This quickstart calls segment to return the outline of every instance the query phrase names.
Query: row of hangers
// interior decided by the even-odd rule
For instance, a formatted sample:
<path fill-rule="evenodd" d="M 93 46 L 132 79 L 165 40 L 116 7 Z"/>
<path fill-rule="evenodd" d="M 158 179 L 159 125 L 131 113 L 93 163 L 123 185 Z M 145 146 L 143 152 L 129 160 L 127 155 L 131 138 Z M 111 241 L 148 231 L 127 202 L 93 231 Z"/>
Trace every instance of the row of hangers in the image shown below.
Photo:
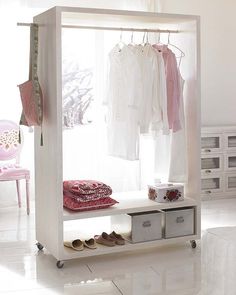
<path fill-rule="evenodd" d="M 179 67 L 180 67 L 181 61 L 184 56 L 185 58 L 185 53 L 178 47 L 170 42 L 170 36 L 171 32 L 168 32 L 167 44 L 165 44 L 160 41 L 161 33 L 159 33 L 158 38 L 157 44 L 170 46 L 176 49 L 181 54 L 175 57 L 179 59 L 178 66 Z M 149 41 L 148 35 L 148 31 L 145 31 L 143 35 L 142 43 L 140 45 L 144 46 L 148 44 L 150 44 Z M 123 37 L 123 32 L 121 29 L 120 34 L 120 40 L 118 44 L 120 51 L 125 44 L 122 37 Z M 132 31 L 130 39 L 130 41 L 129 45 L 135 45 L 134 40 L 134 31 Z"/>

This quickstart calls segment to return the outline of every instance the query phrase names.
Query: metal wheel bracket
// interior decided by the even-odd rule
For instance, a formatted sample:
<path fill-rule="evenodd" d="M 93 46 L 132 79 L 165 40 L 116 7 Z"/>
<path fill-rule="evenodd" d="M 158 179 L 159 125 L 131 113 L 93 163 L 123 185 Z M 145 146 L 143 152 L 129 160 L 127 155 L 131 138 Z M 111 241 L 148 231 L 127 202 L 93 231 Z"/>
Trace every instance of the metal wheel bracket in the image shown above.
<path fill-rule="evenodd" d="M 36 243 L 36 245 L 39 251 L 43 250 L 44 246 L 40 243 L 38 243 L 40 242 Z"/>
<path fill-rule="evenodd" d="M 195 240 L 191 240 L 190 242 L 191 246 L 193 249 L 197 247 L 197 244 Z"/>
<path fill-rule="evenodd" d="M 62 267 L 63 269 L 64 263 L 64 262 L 59 260 L 59 262 L 58 260 L 56 264 L 57 268 L 61 269 Z"/>

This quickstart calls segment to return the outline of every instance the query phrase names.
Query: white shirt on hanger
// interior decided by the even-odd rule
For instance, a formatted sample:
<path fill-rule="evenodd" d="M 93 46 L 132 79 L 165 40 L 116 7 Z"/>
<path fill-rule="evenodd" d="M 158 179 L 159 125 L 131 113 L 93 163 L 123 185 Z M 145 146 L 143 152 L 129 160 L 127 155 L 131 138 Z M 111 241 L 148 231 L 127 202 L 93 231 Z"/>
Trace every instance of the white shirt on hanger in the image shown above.
<path fill-rule="evenodd" d="M 166 134 L 168 131 L 167 106 L 166 85 L 165 72 L 164 61 L 161 53 L 156 50 L 148 43 L 143 46 L 141 45 L 130 46 L 130 47 L 136 55 L 141 69 L 142 81 L 142 94 L 139 109 L 139 116 L 140 130 L 141 134 L 145 134 L 149 133 L 151 126 L 154 131 L 164 130 L 162 131 Z"/>
<path fill-rule="evenodd" d="M 139 159 L 139 136 L 138 115 L 138 111 L 141 98 L 141 84 L 142 86 L 140 67 L 138 63 L 137 58 L 132 50 L 125 44 L 121 50 L 117 44 L 109 54 L 110 67 L 108 81 L 108 89 L 106 102 L 108 106 L 108 154 L 114 156 L 130 160 L 135 160 Z"/>

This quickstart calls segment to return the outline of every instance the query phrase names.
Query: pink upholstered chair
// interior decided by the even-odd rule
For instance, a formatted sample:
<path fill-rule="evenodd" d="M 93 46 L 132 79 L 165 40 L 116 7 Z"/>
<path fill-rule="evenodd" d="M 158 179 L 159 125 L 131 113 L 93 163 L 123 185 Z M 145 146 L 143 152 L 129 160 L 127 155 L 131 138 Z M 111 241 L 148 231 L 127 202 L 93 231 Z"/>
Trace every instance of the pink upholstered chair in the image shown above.
<path fill-rule="evenodd" d="M 27 214 L 31 213 L 30 212 L 29 199 L 29 188 L 30 170 L 20 167 L 20 154 L 22 146 L 19 142 L 19 125 L 11 121 L 7 120 L 0 120 L 0 181 L 16 181 L 17 193 L 18 197 L 18 201 L 19 209 L 21 206 L 20 179 L 26 179 L 26 196 Z"/>

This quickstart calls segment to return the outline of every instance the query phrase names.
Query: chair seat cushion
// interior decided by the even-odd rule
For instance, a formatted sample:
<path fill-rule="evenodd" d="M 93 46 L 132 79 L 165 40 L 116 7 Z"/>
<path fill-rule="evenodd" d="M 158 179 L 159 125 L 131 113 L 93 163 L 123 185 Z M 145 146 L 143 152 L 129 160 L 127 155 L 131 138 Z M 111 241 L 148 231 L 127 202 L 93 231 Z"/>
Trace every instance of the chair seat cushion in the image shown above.
<path fill-rule="evenodd" d="M 4 165 L 0 166 L 0 181 L 4 181 L 20 179 L 29 179 L 30 177 L 30 171 L 27 169 L 23 168 L 20 166 L 16 164 L 7 164 L 9 165 Z"/>

